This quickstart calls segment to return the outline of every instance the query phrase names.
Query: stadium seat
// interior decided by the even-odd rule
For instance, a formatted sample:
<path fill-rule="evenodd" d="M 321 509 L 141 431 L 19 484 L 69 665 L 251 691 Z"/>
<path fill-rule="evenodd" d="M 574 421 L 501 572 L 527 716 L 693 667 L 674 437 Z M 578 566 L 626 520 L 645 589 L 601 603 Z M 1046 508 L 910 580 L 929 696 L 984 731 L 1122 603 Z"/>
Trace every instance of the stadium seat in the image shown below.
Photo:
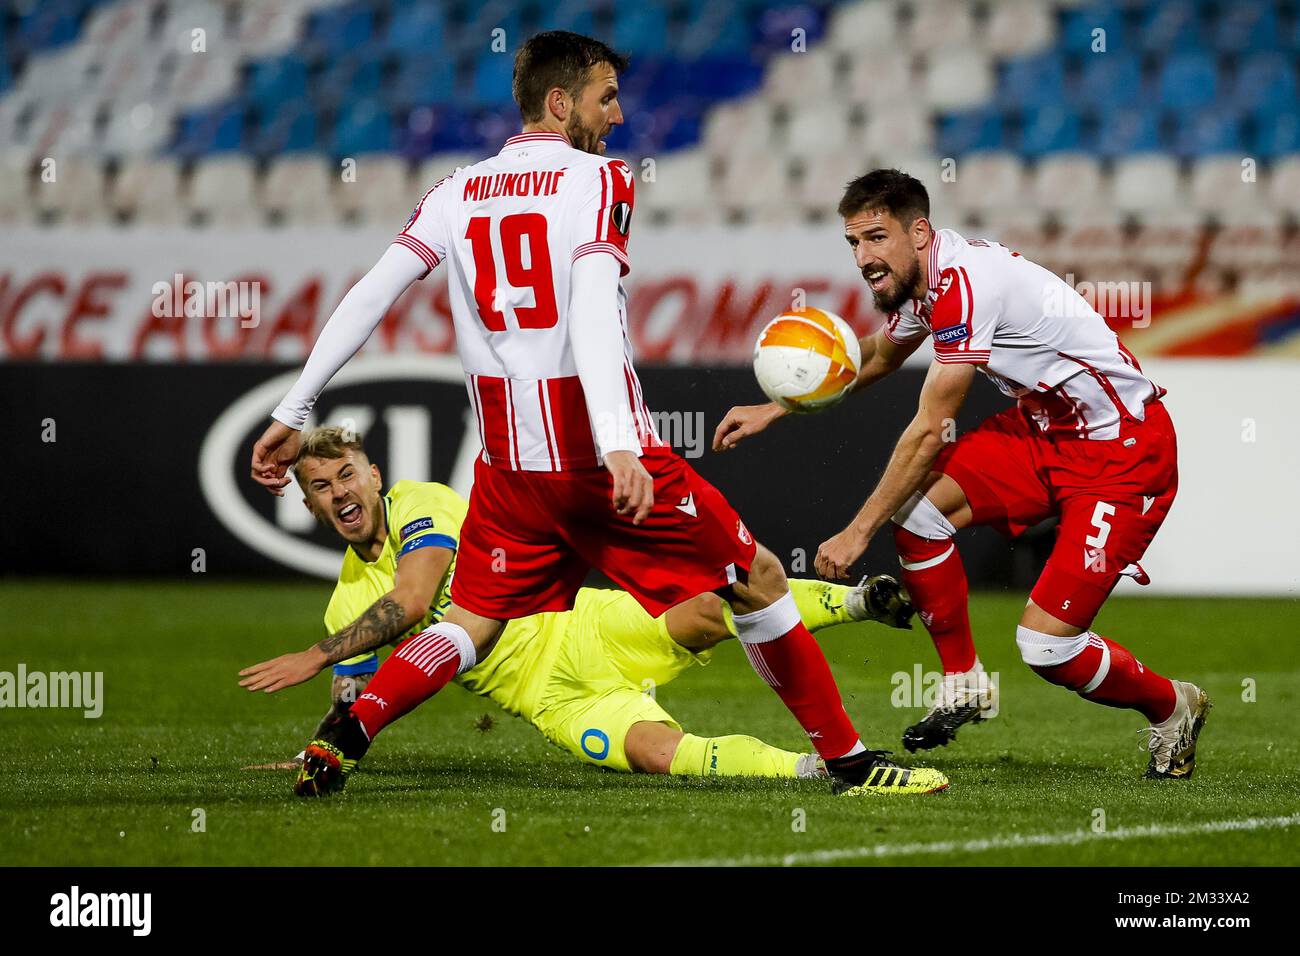
<path fill-rule="evenodd" d="M 1296 215 L 1300 215 L 1300 156 L 1291 156 L 1276 163 L 1272 169 L 1269 181 L 1269 200 L 1274 208 Z"/>
<path fill-rule="evenodd" d="M 797 184 L 793 194 L 794 200 L 804 212 L 828 216 L 834 211 L 848 182 L 864 173 L 869 165 L 869 160 L 864 156 L 852 154 L 846 151 L 818 151 L 807 156 L 802 175 Z"/>
<path fill-rule="evenodd" d="M 199 222 L 230 226 L 251 224 L 256 216 L 256 194 L 254 173 L 251 161 L 241 153 L 207 158 L 199 163 L 192 176 L 187 202 L 189 214 Z"/>
<path fill-rule="evenodd" d="M 1076 111 L 1060 106 L 1045 106 L 1026 110 L 1021 119 L 1020 151 L 1029 158 L 1057 152 L 1066 152 L 1078 150 L 1082 142 L 1081 121 Z"/>
<path fill-rule="evenodd" d="M 1141 65 L 1137 57 L 1121 51 L 1113 55 L 1092 55 L 1084 58 L 1076 94 L 1078 106 L 1106 115 L 1113 110 L 1132 106 L 1143 95 L 1144 87 Z"/>
<path fill-rule="evenodd" d="M 948 50 L 971 49 L 974 30 L 974 21 L 970 4 L 964 0 L 913 0 L 906 36 L 906 43 L 912 50 L 923 54 Z"/>
<path fill-rule="evenodd" d="M 1023 166 L 1018 156 L 1003 152 L 989 152 L 970 155 L 957 160 L 954 198 L 956 206 L 964 210 L 1019 206 L 1023 203 L 1026 190 Z"/>
<path fill-rule="evenodd" d="M 699 224 L 713 217 L 715 207 L 711 157 L 702 150 L 691 150 L 665 156 L 655 162 L 654 177 L 650 182 L 639 181 L 637 185 L 637 201 L 653 218 L 668 217 L 674 222 L 686 224 Z"/>
<path fill-rule="evenodd" d="M 1187 118 L 1179 125 L 1173 144 L 1173 152 L 1184 158 L 1224 153 L 1234 153 L 1240 155 L 1242 139 L 1240 120 L 1235 114 L 1224 110 L 1212 110 Z"/>
<path fill-rule="evenodd" d="M 657 3 L 641 3 L 636 5 L 618 4 L 614 8 L 612 41 L 615 48 L 624 51 L 632 56 L 657 55 L 666 52 L 669 48 L 667 7 Z"/>
<path fill-rule="evenodd" d="M 865 0 L 865 2 L 844 4 L 835 9 L 828 32 L 828 42 L 834 51 L 859 56 L 871 56 L 881 51 L 900 48 L 898 39 L 900 28 L 898 0 Z"/>
<path fill-rule="evenodd" d="M 1105 186 L 1098 161 L 1091 155 L 1083 153 L 1061 153 L 1041 159 L 1033 173 L 1028 193 L 1034 206 L 1040 209 L 1067 214 L 1075 210 L 1101 207 L 1106 201 Z"/>
<path fill-rule="evenodd" d="M 1103 157 L 1116 157 L 1134 153 L 1156 152 L 1161 147 L 1158 120 L 1149 110 L 1131 108 L 1106 113 L 1101 116 L 1095 144 L 1096 152 Z"/>
<path fill-rule="evenodd" d="M 9 147 L 0 150 L 0 224 L 11 227 L 27 224 L 31 221 L 34 210 L 31 194 L 32 183 L 29 158 L 26 150 Z"/>
<path fill-rule="evenodd" d="M 108 108 L 108 118 L 99 141 L 99 151 L 105 156 L 113 157 L 150 155 L 160 152 L 165 148 L 172 133 L 174 112 L 166 102 L 152 103 L 144 101 L 131 103 L 127 101 L 116 104 Z"/>
<path fill-rule="evenodd" d="M 1244 165 L 1241 156 L 1213 156 L 1199 161 L 1193 166 L 1188 194 L 1192 208 L 1211 213 L 1220 221 L 1249 215 L 1268 200 L 1268 177 L 1254 165 Z M 1244 175 L 1249 171 L 1251 179 Z"/>
<path fill-rule="evenodd" d="M 993 91 L 993 71 L 988 55 L 969 47 L 934 48 L 928 56 L 924 86 L 924 101 L 938 111 L 958 110 L 987 103 Z"/>
<path fill-rule="evenodd" d="M 236 37 L 241 48 L 248 57 L 272 57 L 288 51 L 299 38 L 308 5 L 301 2 L 260 2 L 241 4 L 238 9 L 239 15 Z"/>
<path fill-rule="evenodd" d="M 1231 101 L 1241 111 L 1252 112 L 1293 107 L 1297 100 L 1297 81 L 1296 70 L 1290 58 L 1278 53 L 1269 52 L 1252 57 L 1241 64 L 1232 88 Z"/>
<path fill-rule="evenodd" d="M 1160 70 L 1156 82 L 1156 101 L 1159 106 L 1177 112 L 1190 112 L 1202 109 L 1217 98 L 1218 76 L 1214 60 L 1203 53 L 1190 52 L 1171 56 Z"/>
<path fill-rule="evenodd" d="M 1005 109 L 1019 110 L 1031 107 L 1059 106 L 1065 98 L 1065 70 L 1061 57 L 1054 51 L 1013 59 L 1001 69 L 998 82 L 997 103 Z"/>
<path fill-rule="evenodd" d="M 182 221 L 181 180 L 179 165 L 173 156 L 153 158 L 132 158 L 123 163 L 116 176 L 109 194 L 108 203 L 110 211 L 118 217 L 132 222 L 149 225 L 177 225 Z"/>
<path fill-rule="evenodd" d="M 412 184 L 406 162 L 399 157 L 383 154 L 370 154 L 355 158 L 355 177 L 351 182 L 338 177 L 334 184 L 335 206 L 346 221 L 387 228 L 396 233 L 403 225 L 421 194 L 433 182 Z"/>
<path fill-rule="evenodd" d="M 1146 212 L 1161 211 L 1164 215 L 1179 205 L 1181 180 L 1178 163 L 1166 154 L 1147 154 L 1127 157 L 1116 163 L 1113 186 L 1113 197 L 1116 209 L 1122 212 Z"/>
<path fill-rule="evenodd" d="M 927 113 L 921 108 L 905 100 L 890 100 L 881 98 L 880 107 L 869 112 L 862 138 L 865 148 L 872 151 L 891 149 L 905 151 L 927 150 L 933 147 L 933 126 Z"/>
<path fill-rule="evenodd" d="M 1056 39 L 1057 21 L 1050 5 L 1034 0 L 1004 0 L 992 6 L 984 32 L 984 46 L 994 57 L 1008 57 L 1028 55 L 1048 48 Z"/>
<path fill-rule="evenodd" d="M 388 151 L 394 147 L 394 129 L 391 115 L 377 100 L 361 99 L 345 103 L 337 116 L 330 151 L 337 156 L 354 156 L 365 153 Z"/>
<path fill-rule="evenodd" d="M 1271 159 L 1285 155 L 1300 152 L 1300 116 L 1295 112 L 1277 112 L 1265 110 L 1255 116 L 1254 121 L 1257 131 L 1253 145 L 1260 158 Z"/>
<path fill-rule="evenodd" d="M 958 113 L 953 113 L 943 117 L 940 123 L 936 149 L 945 156 L 959 156 L 967 152 L 999 149 L 1003 138 L 1002 116 L 999 112 L 989 107 L 980 107 Z"/>
<path fill-rule="evenodd" d="M 1094 55 L 1103 52 L 1110 54 L 1129 48 L 1131 41 L 1120 10 L 1112 3 L 1100 2 L 1069 11 L 1065 16 L 1060 35 L 1060 41 L 1064 53 L 1077 56 Z"/>
<path fill-rule="evenodd" d="M 877 104 L 883 101 L 903 100 L 912 94 L 916 75 L 913 68 L 914 58 L 910 50 L 897 49 L 875 52 L 868 56 L 850 58 L 848 72 L 841 90 L 850 102 L 862 104 Z"/>
<path fill-rule="evenodd" d="M 53 181 L 48 181 L 42 176 L 38 176 L 32 186 L 36 210 L 44 219 L 82 224 L 102 221 L 104 213 L 105 177 L 101 164 L 96 161 L 70 157 L 55 160 Z"/>
<path fill-rule="evenodd" d="M 400 6 L 394 9 L 382 38 L 382 47 L 387 50 L 409 55 L 409 60 L 445 60 L 446 56 L 439 56 L 447 47 L 447 26 L 441 5 L 430 3 L 414 3 Z"/>
<path fill-rule="evenodd" d="M 1223 6 L 1216 21 L 1204 29 L 1204 41 L 1218 52 L 1230 54 L 1239 54 L 1275 48 L 1280 37 L 1280 24 L 1274 7 L 1267 3 L 1234 3 Z"/>
<path fill-rule="evenodd" d="M 335 219 L 332 198 L 333 183 L 339 174 L 338 168 L 329 168 L 320 156 L 287 156 L 276 160 L 271 164 L 261 182 L 260 203 L 274 222 L 298 225 L 322 225 Z"/>
<path fill-rule="evenodd" d="M 765 100 L 755 98 L 747 101 L 721 105 L 713 109 L 706 120 L 703 137 L 703 148 L 712 157 L 724 157 L 733 152 L 746 153 L 768 150 L 774 135 L 770 109 Z"/>
<path fill-rule="evenodd" d="M 1200 46 L 1202 14 L 1195 5 L 1184 0 L 1161 0 L 1150 5 L 1140 13 L 1142 46 L 1147 52 L 1160 53 L 1173 50 L 1195 49 Z"/>
<path fill-rule="evenodd" d="M 751 155 L 735 154 L 725 163 L 717 194 L 727 211 L 753 212 L 784 203 L 790 191 L 789 167 L 785 158 L 770 152 Z"/>
<path fill-rule="evenodd" d="M 861 130 L 852 126 L 846 107 L 833 101 L 829 103 L 817 103 L 792 112 L 785 131 L 785 149 L 788 156 L 804 158 L 813 150 L 842 150 L 861 155 L 863 147 Z"/>
<path fill-rule="evenodd" d="M 835 64 L 833 55 L 825 48 L 804 53 L 791 53 L 775 58 L 768 68 L 764 78 L 762 93 L 771 103 L 788 107 L 818 102 L 833 95 L 835 84 Z"/>

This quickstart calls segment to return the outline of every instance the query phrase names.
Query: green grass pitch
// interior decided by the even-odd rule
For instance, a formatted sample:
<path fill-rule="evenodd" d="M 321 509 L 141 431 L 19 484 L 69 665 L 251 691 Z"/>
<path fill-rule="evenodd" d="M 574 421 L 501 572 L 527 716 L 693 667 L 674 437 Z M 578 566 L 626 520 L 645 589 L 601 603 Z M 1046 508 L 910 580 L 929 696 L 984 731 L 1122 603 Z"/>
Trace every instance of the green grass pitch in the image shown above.
<path fill-rule="evenodd" d="M 104 711 L 98 720 L 67 710 L 0 710 L 0 863 L 27 865 L 579 864 L 734 863 L 1197 865 L 1284 864 L 1300 858 L 1300 820 L 1295 775 L 1300 753 L 1294 722 L 1297 693 L 1296 603 L 1278 600 L 1115 599 L 1103 610 L 1096 629 L 1129 645 L 1150 668 L 1202 683 L 1216 703 L 1202 739 L 1196 777 L 1188 782 L 1140 781 L 1139 716 L 1090 704 L 1038 679 L 1021 664 L 1013 640 L 1022 595 L 977 594 L 971 611 L 983 661 L 1000 675 L 1001 715 L 986 725 L 965 728 L 954 745 L 919 757 L 951 775 L 950 792 L 921 798 L 834 799 L 820 783 L 623 776 L 582 765 L 488 702 L 453 687 L 383 734 L 342 796 L 318 803 L 296 800 L 288 771 L 243 771 L 241 766 L 291 757 L 324 711 L 328 677 L 274 696 L 250 695 L 236 686 L 237 668 L 317 639 L 326 584 L 240 584 L 197 580 L 173 583 L 6 582 L 0 586 L 0 670 L 103 671 Z M 935 662 L 926 634 L 852 624 L 819 635 L 869 746 L 898 749 L 899 734 L 921 711 L 892 706 L 892 675 Z M 795 750 L 802 746 L 798 727 L 730 642 L 709 666 L 659 690 L 659 699 L 686 728 L 700 734 L 747 733 Z M 487 731 L 474 726 L 483 713 L 497 718 Z"/>

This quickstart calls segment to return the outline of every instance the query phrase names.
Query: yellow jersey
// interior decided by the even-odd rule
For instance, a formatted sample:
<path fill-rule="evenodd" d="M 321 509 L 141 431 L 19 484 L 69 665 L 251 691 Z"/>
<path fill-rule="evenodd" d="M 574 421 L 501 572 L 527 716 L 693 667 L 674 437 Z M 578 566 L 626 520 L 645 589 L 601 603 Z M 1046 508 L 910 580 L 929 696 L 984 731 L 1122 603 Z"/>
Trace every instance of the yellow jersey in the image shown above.
<path fill-rule="evenodd" d="M 366 561 L 349 546 L 323 620 L 328 633 L 333 634 L 355 621 L 376 601 L 394 588 L 398 560 L 403 555 L 421 547 L 443 547 L 453 551 L 453 558 L 425 615 L 401 637 L 413 636 L 440 620 L 451 603 L 450 591 L 456 563 L 455 552 L 469 503 L 451 488 L 439 483 L 402 480 L 395 483 L 383 497 L 384 517 L 387 532 L 382 551 L 374 561 Z M 555 615 L 543 614 L 510 622 L 489 657 L 455 680 L 472 692 L 489 696 L 512 714 L 527 713 L 540 688 L 540 676 L 546 671 L 535 666 L 545 654 L 546 641 L 534 640 Z M 528 680 L 533 673 L 540 675 L 537 681 Z"/>

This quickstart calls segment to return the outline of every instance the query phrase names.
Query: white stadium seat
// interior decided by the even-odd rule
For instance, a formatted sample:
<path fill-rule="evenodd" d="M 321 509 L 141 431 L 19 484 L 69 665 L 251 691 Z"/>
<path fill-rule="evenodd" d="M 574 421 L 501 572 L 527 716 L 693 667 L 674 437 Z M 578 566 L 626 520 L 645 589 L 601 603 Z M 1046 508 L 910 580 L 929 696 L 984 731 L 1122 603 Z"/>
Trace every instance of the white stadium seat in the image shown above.
<path fill-rule="evenodd" d="M 911 17 L 907 31 L 906 44 L 915 51 L 923 53 L 944 48 L 958 48 L 971 46 L 974 33 L 974 21 L 970 4 L 962 0 L 914 0 Z"/>
<path fill-rule="evenodd" d="M 1056 20 L 1052 9 L 1040 0 L 1002 0 L 992 5 L 985 31 L 984 47 L 996 57 L 1012 57 L 1028 55 L 1049 47 L 1056 38 Z"/>
<path fill-rule="evenodd" d="M 102 153 L 107 156 L 149 155 L 164 150 L 171 135 L 175 111 L 168 104 L 139 101 L 132 104 L 128 102 L 109 106 L 109 116 L 99 146 Z"/>
<path fill-rule="evenodd" d="M 1027 206 L 1023 164 L 1017 156 L 1009 153 L 991 152 L 974 154 L 956 159 L 955 200 L 961 209 L 997 209 Z"/>
<path fill-rule="evenodd" d="M 844 4 L 835 9 L 827 35 L 827 41 L 833 50 L 857 55 L 874 54 L 880 51 L 893 49 L 899 46 L 899 4 L 894 0 L 865 0 L 865 2 Z"/>
<path fill-rule="evenodd" d="M 643 178 L 637 182 L 637 205 L 654 215 L 659 214 L 684 223 L 698 223 L 714 218 L 716 201 L 714 197 L 713 159 L 701 149 L 671 153 L 655 161 L 653 180 L 647 181 Z"/>
<path fill-rule="evenodd" d="M 240 154 L 216 155 L 202 161 L 193 174 L 188 200 L 191 213 L 211 223 L 223 225 L 250 225 L 256 217 L 256 204 L 255 178 L 251 160 Z"/>
<path fill-rule="evenodd" d="M 97 161 L 75 158 L 55 159 L 53 167 L 53 181 L 47 181 L 39 172 L 32 186 L 36 207 L 39 213 L 56 221 L 83 224 L 101 221 L 104 213 L 105 178 L 101 164 Z"/>
<path fill-rule="evenodd" d="M 412 183 L 406 161 L 400 157 L 386 154 L 371 154 L 356 157 L 355 180 L 347 181 L 340 176 L 336 178 L 335 191 L 336 206 L 345 218 L 358 220 L 363 223 L 391 228 L 394 233 L 401 228 L 424 190 L 433 183 Z"/>
<path fill-rule="evenodd" d="M 723 104 L 711 111 L 707 119 L 702 139 L 705 151 L 714 158 L 724 158 L 734 153 L 749 153 L 770 150 L 774 134 L 770 106 L 762 98 L 754 97 L 740 102 Z"/>
<path fill-rule="evenodd" d="M 1171 156 L 1160 154 L 1141 154 L 1121 159 L 1116 165 L 1113 183 L 1113 196 L 1116 208 L 1122 212 L 1148 213 L 1176 209 L 1182 202 L 1181 176 L 1177 162 Z"/>
<path fill-rule="evenodd" d="M 862 153 L 862 131 L 852 124 L 846 107 L 833 101 L 829 103 L 813 103 L 791 114 L 785 133 L 786 151 L 788 155 L 805 160 L 813 153 L 823 151 L 850 151 Z"/>
<path fill-rule="evenodd" d="M 933 125 L 927 112 L 921 107 L 905 100 L 887 101 L 882 100 L 878 108 L 869 112 L 865 126 L 863 138 L 867 150 L 917 151 L 930 149 L 933 145 Z"/>
<path fill-rule="evenodd" d="M 903 101 L 914 95 L 917 75 L 914 66 L 915 57 L 910 50 L 905 48 L 874 52 L 870 56 L 850 57 L 849 68 L 843 88 L 845 94 L 851 102 L 877 106 L 883 102 Z"/>
<path fill-rule="evenodd" d="M 332 195 L 333 178 L 342 173 L 333 171 L 324 158 L 316 155 L 291 155 L 278 158 L 271 165 L 262 181 L 260 193 L 262 209 L 289 224 L 319 225 L 331 222 L 335 219 Z"/>
<path fill-rule="evenodd" d="M 1225 213 L 1236 215 L 1244 208 L 1262 207 L 1267 201 L 1268 179 L 1265 171 L 1257 164 L 1253 170 L 1253 181 L 1245 181 L 1242 159 L 1236 156 L 1214 156 L 1199 160 L 1193 168 L 1190 181 L 1190 200 L 1193 208 L 1220 216 Z"/>
<path fill-rule="evenodd" d="M 825 47 L 799 53 L 787 53 L 776 57 L 766 71 L 762 91 L 765 98 L 773 104 L 803 108 L 807 105 L 835 96 L 835 55 Z"/>
<path fill-rule="evenodd" d="M 794 192 L 794 199 L 801 209 L 827 215 L 834 211 L 848 182 L 866 172 L 870 164 L 864 154 L 855 154 L 848 151 L 819 151 L 807 157 L 803 175 Z"/>
<path fill-rule="evenodd" d="M 1291 156 L 1276 162 L 1269 178 L 1270 202 L 1276 208 L 1294 214 L 1300 214 L 1300 156 Z"/>
<path fill-rule="evenodd" d="M 927 56 L 924 86 L 924 100 L 934 109 L 940 111 L 960 110 L 985 103 L 992 95 L 994 87 L 994 76 L 991 62 L 987 54 L 966 46 L 936 48 Z"/>
<path fill-rule="evenodd" d="M 175 225 L 182 221 L 181 177 L 177 161 L 171 157 L 125 160 L 119 170 L 110 192 L 108 203 L 113 213 L 139 223 L 153 225 Z"/>
<path fill-rule="evenodd" d="M 7 226 L 21 225 L 31 221 L 33 210 L 31 194 L 30 160 L 26 150 L 9 148 L 0 152 L 0 224 Z"/>
<path fill-rule="evenodd" d="M 1029 199 L 1040 209 L 1065 213 L 1097 207 L 1103 204 L 1106 197 L 1106 187 L 1098 160 L 1087 154 L 1061 153 L 1042 158 L 1034 171 L 1029 191 Z"/>
<path fill-rule="evenodd" d="M 727 210 L 758 213 L 786 203 L 790 188 L 789 168 L 785 158 L 770 151 L 751 155 L 737 154 L 737 158 L 725 166 L 717 194 Z"/>

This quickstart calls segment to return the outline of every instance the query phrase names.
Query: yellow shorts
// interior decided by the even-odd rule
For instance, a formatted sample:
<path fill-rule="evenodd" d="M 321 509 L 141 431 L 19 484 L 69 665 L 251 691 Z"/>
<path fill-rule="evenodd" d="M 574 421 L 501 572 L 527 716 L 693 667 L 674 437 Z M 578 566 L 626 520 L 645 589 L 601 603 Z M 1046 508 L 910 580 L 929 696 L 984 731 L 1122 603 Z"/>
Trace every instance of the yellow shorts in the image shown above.
<path fill-rule="evenodd" d="M 694 654 L 679 645 L 669 636 L 664 618 L 654 619 L 625 591 L 581 589 L 572 611 L 557 614 L 544 626 L 552 632 L 539 637 L 559 641 L 553 664 L 537 697 L 534 712 L 526 716 L 552 742 L 587 762 L 621 771 L 630 771 L 623 744 L 628 730 L 639 721 L 662 722 L 680 730 L 680 725 L 655 701 L 655 690 L 692 666 L 707 664 L 711 651 Z"/>

